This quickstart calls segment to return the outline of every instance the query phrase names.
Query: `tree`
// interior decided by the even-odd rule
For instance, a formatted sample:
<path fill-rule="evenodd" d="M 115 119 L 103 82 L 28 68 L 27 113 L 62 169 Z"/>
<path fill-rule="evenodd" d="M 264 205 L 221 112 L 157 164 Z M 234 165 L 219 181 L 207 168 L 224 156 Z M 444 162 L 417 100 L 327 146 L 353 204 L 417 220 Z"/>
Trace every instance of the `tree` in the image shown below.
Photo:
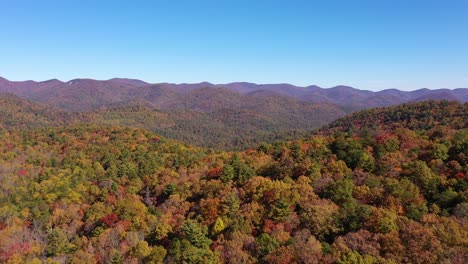
<path fill-rule="evenodd" d="M 449 151 L 446 145 L 437 143 L 432 145 L 432 157 L 435 159 L 445 160 L 449 157 L 448 152 Z"/>
<path fill-rule="evenodd" d="M 220 176 L 220 179 L 225 183 L 234 179 L 235 175 L 234 167 L 230 165 L 225 165 L 223 169 Z"/>
<path fill-rule="evenodd" d="M 191 244 L 199 248 L 209 248 L 212 242 L 207 236 L 208 232 L 207 228 L 200 225 L 200 224 L 193 220 L 188 220 L 183 224 L 181 228 L 181 232 L 182 236 L 188 240 Z"/>
<path fill-rule="evenodd" d="M 218 234 L 223 231 L 226 227 L 222 218 L 218 217 L 213 224 L 211 229 L 211 233 L 214 235 Z"/>
<path fill-rule="evenodd" d="M 363 227 L 363 224 L 369 216 L 371 214 L 372 210 L 370 206 L 358 203 L 356 200 L 352 199 L 344 203 L 340 209 L 339 218 L 340 225 L 345 233 L 355 231 Z"/>
<path fill-rule="evenodd" d="M 370 230 L 376 233 L 386 233 L 394 231 L 398 229 L 397 222 L 396 224 L 397 218 L 397 214 L 393 211 L 383 208 L 373 208 L 373 211 L 371 215 L 367 220 L 366 227 Z"/>
<path fill-rule="evenodd" d="M 352 194 L 353 194 L 354 184 L 352 180 L 348 178 L 337 180 L 336 180 L 326 187 L 324 191 L 323 192 L 323 196 L 330 199 L 334 202 L 338 204 L 341 204 L 353 199 Z"/>
<path fill-rule="evenodd" d="M 434 263 L 436 262 L 441 251 L 440 242 L 434 235 L 432 231 L 426 228 L 420 224 L 414 221 L 410 220 L 401 219 L 399 223 L 401 241 L 403 244 L 406 250 L 404 262 L 419 263 Z"/>
<path fill-rule="evenodd" d="M 73 245 L 69 243 L 69 240 L 66 234 L 63 230 L 56 228 L 51 230 L 50 230 L 46 238 L 47 246 L 45 250 L 46 255 L 54 257 L 55 256 L 60 256 L 60 255 L 69 253 L 73 251 L 74 247 Z"/>
<path fill-rule="evenodd" d="M 262 233 L 259 237 L 255 239 L 256 247 L 259 257 L 261 258 L 267 255 L 271 252 L 278 248 L 280 245 L 278 241 L 277 240 L 266 233 Z"/>
<path fill-rule="evenodd" d="M 147 242 L 143 240 L 141 240 L 137 242 L 137 243 L 131 250 L 131 255 L 139 259 L 142 259 L 148 256 L 152 253 L 152 251 Z"/>
<path fill-rule="evenodd" d="M 154 264 L 162 264 L 167 254 L 167 252 L 165 248 L 161 246 L 156 246 L 152 248 L 150 255 L 148 255 L 145 259 L 145 263 Z"/>
<path fill-rule="evenodd" d="M 378 263 L 377 259 L 369 255 L 366 255 L 362 256 L 359 252 L 353 251 L 346 253 L 341 259 L 337 260 L 337 264 L 371 264 Z"/>
<path fill-rule="evenodd" d="M 324 240 L 331 237 L 335 234 L 340 230 L 338 226 L 339 207 L 333 203 L 322 200 L 316 205 L 310 205 L 302 209 L 302 213 L 300 215 L 301 222 L 304 226 L 310 230 L 312 234 L 320 240 Z"/>
<path fill-rule="evenodd" d="M 404 173 L 404 175 L 413 181 L 421 188 L 423 192 L 429 199 L 433 199 L 434 196 L 437 192 L 438 185 L 440 184 L 440 177 L 434 174 L 424 161 L 417 160 L 408 165 Z"/>

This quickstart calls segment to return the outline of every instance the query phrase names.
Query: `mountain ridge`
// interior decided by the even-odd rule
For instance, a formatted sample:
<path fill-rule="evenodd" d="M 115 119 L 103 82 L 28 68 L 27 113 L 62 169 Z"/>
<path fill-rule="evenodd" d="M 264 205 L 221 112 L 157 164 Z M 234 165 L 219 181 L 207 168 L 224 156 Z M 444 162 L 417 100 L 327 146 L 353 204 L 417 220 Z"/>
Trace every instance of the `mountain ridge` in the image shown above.
<path fill-rule="evenodd" d="M 425 88 L 412 91 L 404 91 L 392 88 L 380 91 L 361 90 L 350 86 L 340 85 L 328 88 L 324 88 L 314 85 L 303 87 L 285 83 L 273 84 L 259 84 L 247 82 L 236 82 L 224 84 L 215 84 L 207 82 L 195 83 L 158 83 L 152 84 L 137 79 L 117 78 L 106 80 L 98 80 L 83 78 L 79 78 L 64 82 L 54 79 L 41 82 L 29 81 L 16 82 L 1 78 L 0 83 L 0 92 L 15 94 L 37 102 L 48 104 L 69 111 L 91 111 L 115 104 L 123 104 L 130 101 L 143 99 L 153 102 L 156 107 L 163 107 L 164 102 L 179 101 L 187 99 L 187 95 L 201 93 L 192 91 L 203 89 L 206 93 L 212 93 L 212 88 L 220 92 L 219 88 L 224 88 L 239 94 L 249 96 L 258 91 L 267 91 L 311 103 L 328 103 L 335 104 L 345 109 L 347 113 L 367 108 L 393 105 L 413 101 L 429 100 L 434 99 L 440 100 L 444 99 L 464 102 L 468 101 L 468 88 L 444 89 L 438 89 L 432 90 Z"/>
<path fill-rule="evenodd" d="M 138 79 L 121 77 L 115 77 L 108 79 L 79 78 L 76 78 L 65 81 L 55 78 L 45 80 L 41 81 L 31 80 L 14 81 L 1 76 L 0 77 L 0 86 L 2 82 L 19 83 L 44 83 L 52 81 L 67 83 L 78 80 L 90 80 L 100 82 L 119 82 L 136 83 L 144 85 L 159 85 L 182 86 L 200 85 L 208 87 L 215 86 L 227 87 L 229 88 L 239 86 L 243 88 L 248 87 L 252 88 L 257 87 L 287 86 L 306 89 L 317 89 L 315 88 L 323 89 L 346 88 L 350 88 L 362 91 L 366 91 L 376 93 L 387 91 L 412 92 L 423 90 L 435 91 L 440 90 L 449 90 L 451 91 L 468 89 L 464 87 L 446 88 L 447 87 L 437 88 L 431 88 L 423 87 L 412 90 L 402 90 L 394 87 L 374 91 L 372 90 L 364 89 L 342 84 L 328 87 L 324 87 L 313 84 L 305 86 L 296 85 L 288 83 L 259 83 L 239 81 L 238 82 L 218 83 L 212 83 L 208 81 L 189 83 L 184 82 L 180 83 L 162 82 L 157 82 L 153 83 Z"/>

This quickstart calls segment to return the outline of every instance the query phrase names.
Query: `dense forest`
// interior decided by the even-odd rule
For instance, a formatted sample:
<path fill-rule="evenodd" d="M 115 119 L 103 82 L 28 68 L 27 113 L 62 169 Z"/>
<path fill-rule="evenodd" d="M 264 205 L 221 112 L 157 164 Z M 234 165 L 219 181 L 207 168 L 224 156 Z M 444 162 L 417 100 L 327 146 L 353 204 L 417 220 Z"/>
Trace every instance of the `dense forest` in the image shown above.
<path fill-rule="evenodd" d="M 51 127 L 69 125 L 76 123 L 88 123 L 92 120 L 89 115 L 81 113 L 75 113 L 67 112 L 54 108 L 50 106 L 36 103 L 11 94 L 0 94 L 0 130 L 18 130 L 31 129 L 41 127 Z"/>
<path fill-rule="evenodd" d="M 366 110 L 339 120 L 301 140 L 265 143 L 243 152 L 226 152 L 194 147 L 170 140 L 143 129 L 96 125 L 79 125 L 19 130 L 3 130 L 0 134 L 0 262 L 5 263 L 465 263 L 468 256 L 468 201 L 467 197 L 468 145 L 468 104 L 429 101 L 386 108 Z"/>
<path fill-rule="evenodd" d="M 172 104 L 173 109 L 159 110 L 144 102 L 132 102 L 128 104 L 114 105 L 110 107 L 88 112 L 70 112 L 45 104 L 39 103 L 10 94 L 0 94 L 0 129 L 11 130 L 64 126 L 80 124 L 89 124 L 121 126 L 150 130 L 165 137 L 178 140 L 191 145 L 227 150 L 244 150 L 264 142 L 273 142 L 279 140 L 291 140 L 307 134 L 311 130 L 319 127 L 343 115 L 344 112 L 329 104 L 316 104 L 312 105 L 283 98 L 272 97 L 259 100 L 250 98 L 248 103 L 226 105 L 231 98 L 227 96 L 222 103 L 212 98 L 213 94 L 196 102 L 191 101 L 192 105 L 186 106 L 187 102 L 181 105 Z"/>

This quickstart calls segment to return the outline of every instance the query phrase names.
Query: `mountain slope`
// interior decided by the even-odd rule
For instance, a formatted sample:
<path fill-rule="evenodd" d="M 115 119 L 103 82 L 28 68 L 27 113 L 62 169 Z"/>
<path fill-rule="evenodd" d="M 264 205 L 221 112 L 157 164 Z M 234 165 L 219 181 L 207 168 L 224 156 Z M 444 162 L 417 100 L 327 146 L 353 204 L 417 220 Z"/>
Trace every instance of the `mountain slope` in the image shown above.
<path fill-rule="evenodd" d="M 0 100 L 0 105 L 3 114 L 0 121 L 8 129 L 15 129 L 38 127 L 67 125 L 73 123 L 90 123 L 136 127 L 152 130 L 170 138 L 200 146 L 222 149 L 243 149 L 254 146 L 264 141 L 271 141 L 281 139 L 291 139 L 329 122 L 345 114 L 342 110 L 334 105 L 326 104 L 311 104 L 275 94 L 261 97 L 242 95 L 224 88 L 207 88 L 199 89 L 188 92 L 189 96 L 182 96 L 178 93 L 161 87 L 148 86 L 140 89 L 158 89 L 158 101 L 148 96 L 144 99 L 136 99 L 124 102 L 110 99 L 108 107 L 91 112 L 68 112 L 20 98 L 16 96 L 9 95 Z M 83 104 L 73 106 L 80 108 Z"/>
<path fill-rule="evenodd" d="M 414 130 L 429 130 L 438 126 L 446 126 L 455 129 L 462 129 L 468 127 L 468 103 L 461 104 L 454 101 L 427 101 L 416 103 L 409 103 L 396 106 L 364 110 L 339 119 L 326 126 L 322 131 L 355 131 L 363 128 L 376 130 L 383 129 L 395 129 L 399 127 L 403 127 Z"/>
<path fill-rule="evenodd" d="M 78 113 L 71 113 L 62 111 L 49 106 L 36 103 L 11 94 L 0 94 L 0 125 L 8 130 L 17 130 L 47 126 L 60 126 L 67 125 L 78 122 L 85 122 L 91 119 L 85 115 Z"/>
<path fill-rule="evenodd" d="M 227 95 L 233 95 L 242 107 L 232 103 L 232 97 L 225 96 L 226 104 L 220 104 L 209 95 L 188 97 L 194 99 L 185 101 L 179 104 L 168 104 L 171 109 L 165 110 L 156 110 L 150 107 L 140 105 L 136 107 L 126 107 L 107 109 L 94 112 L 97 123 L 120 125 L 143 128 L 151 130 L 168 137 L 199 146 L 210 147 L 220 149 L 243 149 L 254 146 L 264 141 L 270 142 L 274 140 L 285 139 L 291 139 L 305 134 L 310 130 L 334 120 L 345 113 L 334 105 L 312 105 L 285 97 L 272 96 L 258 101 L 254 98 L 248 98 L 229 91 Z M 214 96 L 220 96 L 216 89 L 212 91 Z"/>

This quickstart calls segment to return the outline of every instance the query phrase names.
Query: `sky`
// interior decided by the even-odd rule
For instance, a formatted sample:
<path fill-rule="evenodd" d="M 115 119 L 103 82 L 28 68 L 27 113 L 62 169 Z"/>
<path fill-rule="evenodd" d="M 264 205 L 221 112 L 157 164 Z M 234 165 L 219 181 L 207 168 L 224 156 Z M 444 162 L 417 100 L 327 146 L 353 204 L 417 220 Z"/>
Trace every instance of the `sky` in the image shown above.
<path fill-rule="evenodd" d="M 301 1 L 297 0 L 185 0 L 126 1 L 110 0 L 0 0 L 0 76 L 12 80 L 33 80 L 40 81 L 55 78 L 65 81 L 77 78 L 109 79 L 115 77 L 135 78 L 150 82 L 192 83 L 206 81 L 219 84 L 240 81 L 263 83 L 289 83 L 302 86 L 317 85 L 324 87 L 347 85 L 362 89 L 377 90 L 396 88 L 403 90 L 468 87 L 468 1 L 464 0 L 316 0 Z"/>

